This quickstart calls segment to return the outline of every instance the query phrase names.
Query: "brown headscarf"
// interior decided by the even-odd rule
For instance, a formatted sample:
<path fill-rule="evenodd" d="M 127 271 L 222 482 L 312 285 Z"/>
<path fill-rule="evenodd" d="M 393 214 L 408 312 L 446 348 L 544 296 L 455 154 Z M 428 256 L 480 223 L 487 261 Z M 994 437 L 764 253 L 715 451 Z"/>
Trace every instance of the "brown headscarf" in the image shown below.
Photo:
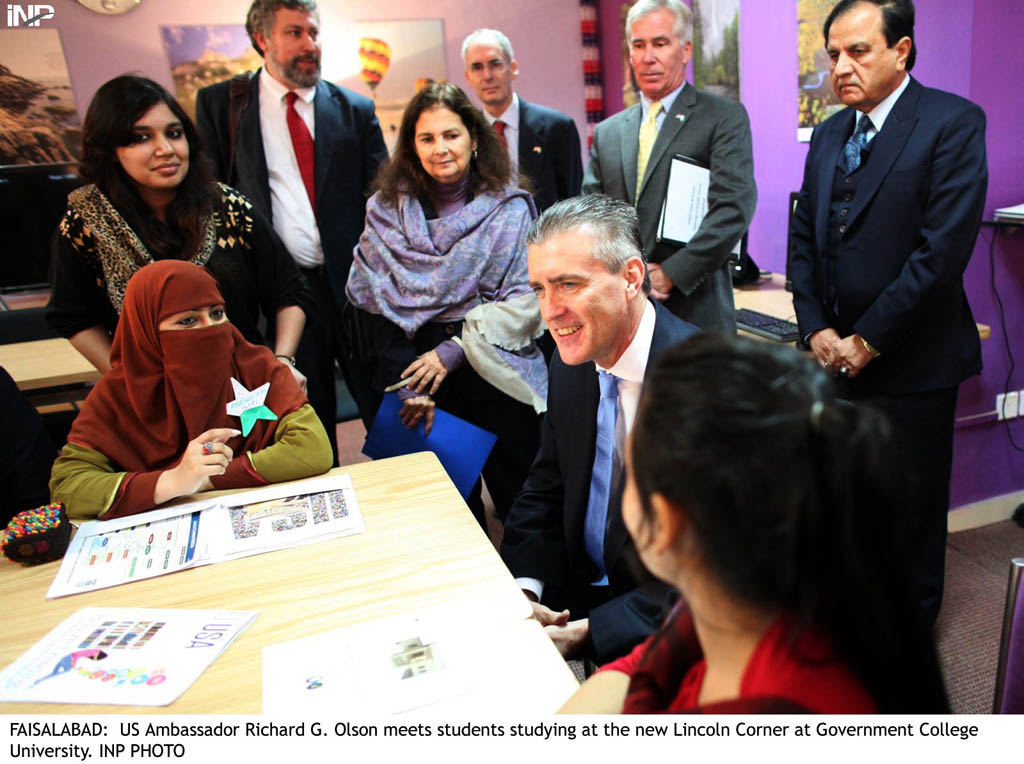
<path fill-rule="evenodd" d="M 306 404 L 306 398 L 288 368 L 278 362 L 268 348 L 249 344 L 230 322 L 199 329 L 160 332 L 158 326 L 163 319 L 184 311 L 220 304 L 224 301 L 214 278 L 204 269 L 187 261 L 165 260 L 144 266 L 128 281 L 123 310 L 112 342 L 111 368 L 91 391 L 72 427 L 67 441 L 101 452 L 128 472 L 146 472 L 170 468 L 177 464 L 187 444 L 208 429 L 227 427 L 241 429 L 239 418 L 226 414 L 227 403 L 234 399 L 231 376 L 251 390 L 269 381 L 271 386 L 264 404 L 281 419 Z M 247 437 L 237 436 L 227 442 L 236 455 L 260 450 L 272 442 L 277 421 L 258 420 Z"/>

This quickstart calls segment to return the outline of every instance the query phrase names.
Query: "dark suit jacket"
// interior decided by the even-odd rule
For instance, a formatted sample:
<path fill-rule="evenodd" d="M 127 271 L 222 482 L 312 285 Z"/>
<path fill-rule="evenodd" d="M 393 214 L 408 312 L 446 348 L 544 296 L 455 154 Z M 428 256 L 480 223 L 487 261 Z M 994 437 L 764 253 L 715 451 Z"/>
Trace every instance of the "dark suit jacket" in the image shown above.
<path fill-rule="evenodd" d="M 874 139 L 847 217 L 838 252 L 838 318 L 830 304 L 824 257 L 835 168 L 858 113 L 848 107 L 815 129 L 806 162 L 804 179 L 793 227 L 793 248 L 790 272 L 794 287 L 794 304 L 803 337 L 831 326 L 843 337 L 857 332 L 882 353 L 852 382 L 862 394 L 904 394 L 952 387 L 981 370 L 981 353 L 978 332 L 964 292 L 962 278 L 977 237 L 986 196 L 988 174 L 985 145 L 985 114 L 977 105 L 955 95 L 925 87 L 912 79 Z"/>
<path fill-rule="evenodd" d="M 518 159 L 520 172 L 528 176 L 534 186 L 534 196 L 539 213 L 559 200 L 580 195 L 583 174 L 579 136 L 575 123 L 570 117 L 556 110 L 530 103 L 519 97 L 519 134 Z"/>
<path fill-rule="evenodd" d="M 314 103 L 315 137 L 315 191 L 317 202 L 317 223 L 325 258 L 325 266 L 337 304 L 344 305 L 346 285 L 354 248 L 364 227 L 367 192 L 380 164 L 387 160 L 387 152 L 371 99 L 322 81 L 317 85 Z M 251 78 L 248 104 L 241 114 L 237 133 L 234 170 L 231 178 L 226 177 L 230 155 L 228 117 L 230 80 L 200 89 L 196 104 L 197 126 L 203 138 L 205 150 L 213 161 L 217 177 L 245 194 L 266 217 L 272 220 L 267 164 L 264 152 L 259 110 L 259 78 L 263 70 Z"/>
<path fill-rule="evenodd" d="M 599 385 L 593 361 L 571 367 L 563 363 L 556 350 L 549 369 L 548 408 L 541 425 L 541 447 L 524 486 L 510 510 L 500 554 L 515 577 L 533 577 L 545 581 L 545 601 L 551 586 L 570 593 L 588 591 L 599 572 L 585 551 L 583 536 L 595 447 Z M 618 509 L 618 500 L 610 505 L 605 541 L 604 560 L 608 572 L 610 601 L 589 610 L 591 637 L 599 663 L 623 654 L 652 633 L 661 614 L 667 587 L 644 585 L 653 582 L 649 575 L 638 579 L 633 545 Z M 648 370 L 667 348 L 699 332 L 698 328 L 677 318 L 659 304 L 655 304 L 656 322 L 648 363 Z M 570 601 L 573 619 L 581 616 L 586 607 Z"/>
<path fill-rule="evenodd" d="M 584 193 L 602 193 L 637 205 L 643 249 L 650 262 L 660 264 L 675 286 L 665 304 L 672 312 L 706 330 L 735 332 L 732 282 L 727 263 L 730 252 L 748 228 L 755 210 L 757 194 L 754 178 L 750 126 L 744 106 L 730 99 L 700 91 L 687 84 L 676 98 L 658 134 L 638 193 L 636 176 L 641 108 L 640 103 L 603 121 L 596 128 L 583 187 Z M 671 160 L 675 154 L 683 154 L 710 168 L 709 209 L 698 231 L 684 249 L 656 240 Z"/>

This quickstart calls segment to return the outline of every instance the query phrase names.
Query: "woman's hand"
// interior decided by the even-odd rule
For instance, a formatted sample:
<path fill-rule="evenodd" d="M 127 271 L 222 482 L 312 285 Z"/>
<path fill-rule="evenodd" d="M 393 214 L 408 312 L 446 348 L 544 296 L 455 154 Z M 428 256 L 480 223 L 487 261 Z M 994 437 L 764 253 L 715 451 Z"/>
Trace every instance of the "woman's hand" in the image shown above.
<path fill-rule="evenodd" d="M 156 485 L 154 500 L 157 505 L 178 497 L 210 489 L 212 485 L 210 481 L 210 477 L 224 474 L 233 457 L 232 449 L 225 444 L 227 440 L 240 434 L 239 430 L 228 428 L 216 428 L 204 432 L 188 444 L 178 464 L 160 475 Z"/>
<path fill-rule="evenodd" d="M 446 378 L 448 371 L 436 350 L 432 350 L 420 356 L 403 371 L 401 375 L 402 379 L 412 377 L 407 387 L 411 391 L 433 395 L 437 392 L 442 382 Z"/>
<path fill-rule="evenodd" d="M 290 371 L 293 377 L 300 387 L 303 394 L 308 396 L 307 383 L 307 378 L 292 362 L 290 356 L 276 355 L 275 358 Z"/>
<path fill-rule="evenodd" d="M 429 395 L 423 395 L 405 400 L 403 407 L 399 412 L 399 416 L 404 425 L 411 430 L 423 419 L 425 424 L 425 434 L 429 435 L 432 429 L 435 413 L 435 403 Z"/>

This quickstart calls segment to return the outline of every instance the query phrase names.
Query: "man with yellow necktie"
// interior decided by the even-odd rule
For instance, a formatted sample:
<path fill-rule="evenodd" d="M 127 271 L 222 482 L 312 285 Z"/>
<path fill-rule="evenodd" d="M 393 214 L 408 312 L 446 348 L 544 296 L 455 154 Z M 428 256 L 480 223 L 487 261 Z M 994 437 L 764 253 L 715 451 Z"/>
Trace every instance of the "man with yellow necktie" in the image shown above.
<path fill-rule="evenodd" d="M 597 125 L 583 185 L 583 193 L 602 193 L 635 204 L 652 283 L 652 294 L 675 314 L 707 331 L 735 332 L 735 318 L 728 255 L 748 228 L 757 202 L 749 121 L 744 105 L 727 98 L 697 90 L 685 82 L 686 67 L 692 55 L 692 14 L 679 0 L 640 0 L 630 8 L 625 26 L 630 52 L 630 64 L 641 93 L 641 102 Z M 685 246 L 656 240 L 671 161 L 679 153 L 710 169 L 709 209 L 698 231 Z"/>

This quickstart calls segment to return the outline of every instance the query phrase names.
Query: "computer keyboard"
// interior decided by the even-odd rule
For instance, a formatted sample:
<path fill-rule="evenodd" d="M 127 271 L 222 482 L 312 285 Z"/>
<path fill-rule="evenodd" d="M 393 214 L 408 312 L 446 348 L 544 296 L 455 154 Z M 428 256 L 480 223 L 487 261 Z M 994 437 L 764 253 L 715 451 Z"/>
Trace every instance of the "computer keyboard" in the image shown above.
<path fill-rule="evenodd" d="M 792 322 L 749 309 L 742 308 L 736 310 L 736 321 L 739 328 L 757 335 L 780 342 L 791 342 L 799 339 L 799 328 L 797 324 Z"/>

